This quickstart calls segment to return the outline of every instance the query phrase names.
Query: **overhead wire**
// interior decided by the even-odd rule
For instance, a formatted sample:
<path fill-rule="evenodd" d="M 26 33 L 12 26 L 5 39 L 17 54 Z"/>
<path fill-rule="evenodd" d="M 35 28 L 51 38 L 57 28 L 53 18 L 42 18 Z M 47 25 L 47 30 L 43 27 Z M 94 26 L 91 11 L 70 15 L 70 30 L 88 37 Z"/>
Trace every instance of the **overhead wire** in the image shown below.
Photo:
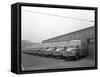
<path fill-rule="evenodd" d="M 68 18 L 77 20 L 90 22 L 95 22 L 92 20 L 90 20 L 78 18 L 66 16 L 57 15 L 53 14 L 50 14 L 39 12 L 27 10 L 22 10 L 25 11 L 35 13 L 37 13 L 47 15 L 55 16 L 64 18 Z"/>

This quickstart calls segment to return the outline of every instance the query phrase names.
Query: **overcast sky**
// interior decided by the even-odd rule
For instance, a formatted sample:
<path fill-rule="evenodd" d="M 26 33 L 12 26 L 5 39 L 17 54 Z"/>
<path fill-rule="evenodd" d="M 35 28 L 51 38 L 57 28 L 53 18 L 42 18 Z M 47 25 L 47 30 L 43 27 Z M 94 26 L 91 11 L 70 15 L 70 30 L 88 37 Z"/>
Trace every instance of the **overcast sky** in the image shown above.
<path fill-rule="evenodd" d="M 69 33 L 75 31 L 85 28 L 92 26 L 94 26 L 94 22 L 90 22 L 93 21 L 94 21 L 94 11 L 92 10 L 79 10 L 67 9 L 51 8 L 34 7 L 30 7 L 22 6 L 21 10 L 22 12 L 22 40 L 29 40 L 35 42 L 42 42 L 40 41 L 44 40 L 58 36 Z"/>

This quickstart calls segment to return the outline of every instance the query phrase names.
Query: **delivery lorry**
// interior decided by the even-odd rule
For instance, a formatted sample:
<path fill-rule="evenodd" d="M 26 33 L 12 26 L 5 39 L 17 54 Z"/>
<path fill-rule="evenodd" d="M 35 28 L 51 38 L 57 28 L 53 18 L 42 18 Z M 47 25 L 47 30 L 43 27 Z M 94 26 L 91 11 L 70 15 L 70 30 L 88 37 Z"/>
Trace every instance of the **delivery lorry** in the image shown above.
<path fill-rule="evenodd" d="M 78 60 L 79 58 L 88 56 L 88 44 L 86 40 L 71 40 L 70 42 L 69 40 L 68 47 L 63 53 L 63 57 L 65 58 L 65 60 L 73 59 L 74 60 Z"/>
<path fill-rule="evenodd" d="M 56 58 L 62 58 L 63 57 L 63 53 L 66 49 L 66 47 L 59 47 L 53 52 L 53 56 Z"/>
<path fill-rule="evenodd" d="M 33 46 L 28 46 L 22 49 L 22 53 L 30 54 L 35 55 L 37 55 L 40 50 L 40 46 L 36 45 L 31 45 Z"/>
<path fill-rule="evenodd" d="M 56 50 L 53 52 L 53 56 L 56 58 L 59 58 L 57 57 L 62 58 L 63 56 L 63 52 L 67 49 L 68 45 L 68 42 L 62 42 L 58 43 L 58 45 L 56 46 Z"/>
<path fill-rule="evenodd" d="M 44 55 L 48 57 L 48 56 L 52 56 L 54 51 L 57 49 L 54 47 L 50 47 L 45 50 L 47 51 L 44 51 Z"/>
<path fill-rule="evenodd" d="M 38 55 L 40 56 L 44 56 L 45 52 L 47 49 L 47 47 L 43 47 L 39 49 L 41 50 L 38 51 Z"/>

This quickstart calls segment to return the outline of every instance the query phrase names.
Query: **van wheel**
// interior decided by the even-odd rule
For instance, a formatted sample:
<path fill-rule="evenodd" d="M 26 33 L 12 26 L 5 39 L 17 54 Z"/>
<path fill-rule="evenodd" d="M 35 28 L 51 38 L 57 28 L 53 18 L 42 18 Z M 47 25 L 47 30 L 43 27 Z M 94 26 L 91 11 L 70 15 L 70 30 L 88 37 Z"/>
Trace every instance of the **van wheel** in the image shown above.
<path fill-rule="evenodd" d="M 65 61 L 69 61 L 72 60 L 72 57 L 69 57 L 65 58 Z"/>
<path fill-rule="evenodd" d="M 44 56 L 48 57 L 48 55 L 46 55 Z"/>
<path fill-rule="evenodd" d="M 83 57 L 87 57 L 88 55 L 86 52 L 83 56 Z"/>
<path fill-rule="evenodd" d="M 73 57 L 73 60 L 78 60 L 79 58 L 78 54 L 75 54 L 77 55 Z"/>
<path fill-rule="evenodd" d="M 75 60 L 78 60 L 80 58 L 77 56 L 75 56 Z"/>
<path fill-rule="evenodd" d="M 65 61 L 68 61 L 67 57 L 66 59 L 65 57 Z"/>

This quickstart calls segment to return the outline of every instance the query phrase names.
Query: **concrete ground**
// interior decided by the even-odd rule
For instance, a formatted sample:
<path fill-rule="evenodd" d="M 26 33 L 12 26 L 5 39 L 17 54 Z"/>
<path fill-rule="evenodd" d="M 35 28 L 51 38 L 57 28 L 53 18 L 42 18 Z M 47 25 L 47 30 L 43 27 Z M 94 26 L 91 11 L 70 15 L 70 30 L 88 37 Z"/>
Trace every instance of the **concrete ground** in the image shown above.
<path fill-rule="evenodd" d="M 38 56 L 30 55 L 26 54 L 22 54 L 22 70 L 36 70 L 51 69 L 64 68 L 68 68 L 83 67 L 93 67 L 95 65 L 95 61 L 91 59 L 87 58 L 85 58 L 75 61 L 66 61 L 63 59 L 57 59 L 48 57 Z"/>

